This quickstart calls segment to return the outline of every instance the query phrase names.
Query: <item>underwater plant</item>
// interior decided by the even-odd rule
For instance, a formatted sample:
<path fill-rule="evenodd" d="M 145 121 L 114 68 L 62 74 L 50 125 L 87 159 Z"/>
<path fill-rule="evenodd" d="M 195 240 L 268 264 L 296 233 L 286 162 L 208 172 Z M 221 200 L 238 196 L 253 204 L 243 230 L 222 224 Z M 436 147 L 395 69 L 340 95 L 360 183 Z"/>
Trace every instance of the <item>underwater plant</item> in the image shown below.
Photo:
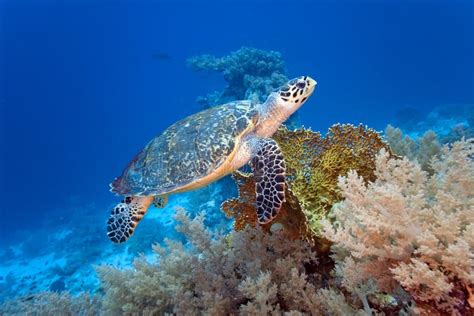
<path fill-rule="evenodd" d="M 242 47 L 239 50 L 232 52 L 227 56 L 221 57 L 217 57 L 210 55 L 204 55 L 192 57 L 187 60 L 189 67 L 195 71 L 208 71 L 221 73 L 227 83 L 223 92 L 215 91 L 203 97 L 198 97 L 197 102 L 206 108 L 237 100 L 251 100 L 255 102 L 264 102 L 268 95 L 283 84 L 288 81 L 288 77 L 286 76 L 284 62 L 280 53 L 275 51 L 269 51 L 248 47 Z"/>
<path fill-rule="evenodd" d="M 383 148 L 390 152 L 389 147 L 375 131 L 362 125 L 356 126 L 348 124 L 342 125 L 338 124 L 329 128 L 325 138 L 319 133 L 304 128 L 291 131 L 286 128 L 281 128 L 273 135 L 282 150 L 286 163 L 286 178 L 287 184 L 286 201 L 283 205 L 281 213 L 274 222 L 282 224 L 291 236 L 309 238 L 319 232 L 321 219 L 325 218 L 333 205 L 342 199 L 337 183 L 338 177 L 346 174 L 350 170 L 356 170 L 368 181 L 375 181 L 375 155 Z M 239 197 L 228 200 L 222 204 L 222 208 L 225 213 L 235 218 L 235 230 L 241 230 L 247 225 L 253 226 L 257 224 L 254 205 L 255 199 L 255 184 L 250 176 L 239 173 L 233 176 L 239 188 Z"/>

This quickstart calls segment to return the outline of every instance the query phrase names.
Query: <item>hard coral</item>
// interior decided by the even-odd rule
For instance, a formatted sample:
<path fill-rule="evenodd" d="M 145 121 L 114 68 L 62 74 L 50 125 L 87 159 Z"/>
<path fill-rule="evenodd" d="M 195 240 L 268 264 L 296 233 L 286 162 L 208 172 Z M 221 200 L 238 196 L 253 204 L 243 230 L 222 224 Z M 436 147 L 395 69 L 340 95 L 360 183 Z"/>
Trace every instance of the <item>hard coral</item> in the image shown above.
<path fill-rule="evenodd" d="M 286 201 L 280 213 L 275 222 L 282 224 L 286 230 L 291 230 L 290 235 L 306 238 L 318 233 L 320 227 L 319 221 L 326 216 L 333 205 L 342 199 L 337 186 L 337 180 L 340 175 L 345 175 L 350 170 L 355 170 L 363 175 L 369 181 L 375 180 L 375 155 L 382 148 L 389 150 L 388 146 L 382 141 L 378 133 L 361 125 L 357 126 L 349 125 L 334 125 L 329 130 L 326 136 L 322 137 L 320 133 L 314 132 L 308 129 L 302 129 L 291 131 L 286 128 L 279 129 L 273 136 L 281 148 L 285 158 L 287 169 L 287 182 Z M 234 178 L 239 188 L 239 198 L 224 202 L 222 207 L 226 214 L 234 216 L 236 220 L 235 229 L 240 230 L 247 225 L 255 226 L 256 222 L 254 202 L 255 202 L 255 184 L 249 175 L 235 174 Z"/>
<path fill-rule="evenodd" d="M 209 107 L 226 103 L 230 101 L 247 99 L 259 102 L 263 102 L 272 90 L 280 86 L 288 80 L 285 74 L 284 63 L 280 53 L 275 51 L 267 51 L 254 48 L 244 47 L 224 57 L 217 57 L 209 55 L 204 55 L 193 57 L 188 60 L 188 65 L 195 71 L 209 71 L 221 73 L 228 84 L 223 92 L 214 92 L 204 97 L 198 98 L 198 102 L 205 107 Z"/>

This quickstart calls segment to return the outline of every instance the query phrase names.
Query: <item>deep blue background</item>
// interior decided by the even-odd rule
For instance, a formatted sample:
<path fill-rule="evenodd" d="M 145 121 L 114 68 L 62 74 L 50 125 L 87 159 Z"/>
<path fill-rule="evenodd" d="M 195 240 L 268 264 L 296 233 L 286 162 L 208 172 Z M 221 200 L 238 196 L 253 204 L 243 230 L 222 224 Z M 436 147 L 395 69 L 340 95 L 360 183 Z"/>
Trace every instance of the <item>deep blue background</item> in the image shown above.
<path fill-rule="evenodd" d="M 320 82 L 317 91 L 301 110 L 303 124 L 324 131 L 335 122 L 361 122 L 381 130 L 399 109 L 408 105 L 427 111 L 437 105 L 449 103 L 472 103 L 474 99 L 473 1 L 252 1 L 201 1 L 199 5 L 190 1 L 81 1 L 50 1 L 0 0 L 0 190 L 1 232 L 3 236 L 18 229 L 29 229 L 42 218 L 70 211 L 71 200 L 79 200 L 105 206 L 117 199 L 108 192 L 108 183 L 149 139 L 177 120 L 200 109 L 194 98 L 225 86 L 219 75 L 195 73 L 186 67 L 185 58 L 202 53 L 225 55 L 245 45 L 282 52 L 290 76 L 311 75 Z M 153 59 L 152 54 L 165 52 L 171 56 L 169 60 Z"/>

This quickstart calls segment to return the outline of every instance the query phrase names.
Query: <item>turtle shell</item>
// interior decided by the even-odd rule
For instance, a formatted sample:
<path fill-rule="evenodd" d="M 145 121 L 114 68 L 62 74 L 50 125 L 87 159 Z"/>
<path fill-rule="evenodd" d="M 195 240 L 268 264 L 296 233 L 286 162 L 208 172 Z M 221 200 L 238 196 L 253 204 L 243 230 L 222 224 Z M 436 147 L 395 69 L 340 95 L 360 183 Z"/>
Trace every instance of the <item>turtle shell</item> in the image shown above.
<path fill-rule="evenodd" d="M 233 152 L 240 137 L 257 121 L 257 112 L 250 101 L 238 101 L 211 108 L 188 117 L 175 123 L 154 139 L 132 160 L 120 176 L 111 185 L 111 191 L 123 195 L 160 195 L 176 191 L 185 186 L 210 174 L 225 162 Z"/>

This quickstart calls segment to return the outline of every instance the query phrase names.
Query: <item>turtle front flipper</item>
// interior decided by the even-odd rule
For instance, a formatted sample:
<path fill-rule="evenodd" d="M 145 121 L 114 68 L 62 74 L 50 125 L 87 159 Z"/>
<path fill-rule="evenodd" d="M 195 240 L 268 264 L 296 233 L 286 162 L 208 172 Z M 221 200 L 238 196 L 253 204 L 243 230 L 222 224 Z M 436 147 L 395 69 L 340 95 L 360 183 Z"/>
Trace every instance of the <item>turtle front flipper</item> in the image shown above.
<path fill-rule="evenodd" d="M 135 196 L 128 196 L 120 203 L 114 207 L 107 222 L 107 235 L 110 240 L 115 243 L 122 243 L 130 238 L 139 222 L 144 216 L 154 199 L 154 196 L 147 196 L 143 197 Z"/>
<path fill-rule="evenodd" d="M 285 162 L 281 151 L 278 145 L 273 139 L 263 138 L 256 141 L 252 147 L 252 156 L 250 163 L 253 170 L 256 184 L 256 195 L 257 219 L 260 224 L 266 224 L 273 220 L 280 210 L 285 200 Z"/>

